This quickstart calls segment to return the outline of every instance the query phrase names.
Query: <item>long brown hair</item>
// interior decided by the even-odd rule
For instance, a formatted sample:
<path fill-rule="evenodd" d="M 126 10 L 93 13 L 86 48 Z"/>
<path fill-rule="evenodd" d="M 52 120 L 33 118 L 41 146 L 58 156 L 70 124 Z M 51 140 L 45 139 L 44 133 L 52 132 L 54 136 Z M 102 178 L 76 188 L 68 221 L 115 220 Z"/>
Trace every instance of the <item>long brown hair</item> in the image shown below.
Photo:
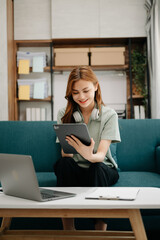
<path fill-rule="evenodd" d="M 98 80 L 96 76 L 92 70 L 89 66 L 79 66 L 81 67 L 77 67 L 72 70 L 69 76 L 67 86 L 65 99 L 66 97 L 67 101 L 67 105 L 65 113 L 61 120 L 62 120 L 63 123 L 69 123 L 74 122 L 73 116 L 73 112 L 76 111 L 77 107 L 77 103 L 75 103 L 72 97 L 72 92 L 73 86 L 76 81 L 83 80 L 92 82 L 95 86 L 98 83 L 97 91 L 95 93 L 95 100 L 99 109 L 100 112 L 101 110 L 101 105 L 104 104 L 102 100 L 101 91 Z"/>

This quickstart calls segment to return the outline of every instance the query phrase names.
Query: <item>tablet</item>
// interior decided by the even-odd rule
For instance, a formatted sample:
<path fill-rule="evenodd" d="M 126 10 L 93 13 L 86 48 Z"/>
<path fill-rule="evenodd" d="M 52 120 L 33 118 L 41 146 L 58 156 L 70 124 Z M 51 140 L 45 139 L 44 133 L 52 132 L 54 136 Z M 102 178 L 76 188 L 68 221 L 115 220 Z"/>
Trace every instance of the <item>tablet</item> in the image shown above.
<path fill-rule="evenodd" d="M 76 154 L 77 152 L 73 147 L 69 145 L 67 141 L 65 140 L 66 136 L 70 136 L 73 135 L 79 139 L 82 143 L 88 146 L 91 144 L 91 138 L 90 138 L 87 126 L 85 123 L 66 123 L 62 124 L 54 124 L 53 126 L 57 136 L 60 142 L 62 148 L 64 152 L 65 153 L 69 153 Z"/>

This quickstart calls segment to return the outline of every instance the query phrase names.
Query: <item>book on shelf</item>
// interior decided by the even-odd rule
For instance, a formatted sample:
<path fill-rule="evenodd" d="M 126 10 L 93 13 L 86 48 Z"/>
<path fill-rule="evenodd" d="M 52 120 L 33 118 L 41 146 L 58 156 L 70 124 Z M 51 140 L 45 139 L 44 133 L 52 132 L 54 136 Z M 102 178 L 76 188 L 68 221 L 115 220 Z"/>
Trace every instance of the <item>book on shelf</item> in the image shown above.
<path fill-rule="evenodd" d="M 40 121 L 41 120 L 40 109 L 41 108 L 35 108 L 35 119 L 36 121 Z"/>
<path fill-rule="evenodd" d="M 36 99 L 44 99 L 45 97 L 45 82 L 36 82 L 34 83 L 33 98 Z"/>
<path fill-rule="evenodd" d="M 49 96 L 48 93 L 48 83 L 47 78 L 38 78 L 36 79 L 19 79 L 17 80 L 18 86 L 19 89 L 23 87 L 20 86 L 24 86 L 26 85 L 30 86 L 30 98 L 43 99 L 48 97 Z"/>
<path fill-rule="evenodd" d="M 32 72 L 43 72 L 44 71 L 43 64 L 44 66 L 43 61 L 43 57 L 41 56 L 36 56 L 34 57 L 33 58 L 33 65 Z"/>
<path fill-rule="evenodd" d="M 19 89 L 18 95 L 20 100 L 29 100 L 30 98 L 30 86 L 28 85 L 21 85 L 20 84 Z"/>
<path fill-rule="evenodd" d="M 41 108 L 41 113 L 40 111 L 41 116 L 39 117 L 41 117 L 41 121 L 45 121 L 46 119 L 46 109 L 45 108 Z"/>
<path fill-rule="evenodd" d="M 29 64 L 30 64 L 29 60 L 25 59 L 27 60 L 24 59 L 22 59 L 19 61 L 18 72 L 20 74 L 29 74 Z"/>
<path fill-rule="evenodd" d="M 134 118 L 136 119 L 140 119 L 139 105 L 134 105 Z"/>
<path fill-rule="evenodd" d="M 32 121 L 36 121 L 36 108 L 31 108 L 31 119 Z"/>
<path fill-rule="evenodd" d="M 137 119 L 145 119 L 145 107 L 142 105 L 134 105 L 134 118 Z"/>
<path fill-rule="evenodd" d="M 26 108 L 26 121 L 31 121 L 31 109 L 30 108 Z"/>
<path fill-rule="evenodd" d="M 26 121 L 45 121 L 46 119 L 46 108 L 26 108 Z"/>
<path fill-rule="evenodd" d="M 140 105 L 140 119 L 145 119 L 145 107 L 142 105 Z"/>
<path fill-rule="evenodd" d="M 21 60 L 29 60 L 29 67 L 33 67 L 33 58 L 36 57 L 41 57 L 43 60 L 43 68 L 47 66 L 47 57 L 46 52 L 29 52 L 17 51 L 17 66 L 19 66 L 20 59 Z"/>

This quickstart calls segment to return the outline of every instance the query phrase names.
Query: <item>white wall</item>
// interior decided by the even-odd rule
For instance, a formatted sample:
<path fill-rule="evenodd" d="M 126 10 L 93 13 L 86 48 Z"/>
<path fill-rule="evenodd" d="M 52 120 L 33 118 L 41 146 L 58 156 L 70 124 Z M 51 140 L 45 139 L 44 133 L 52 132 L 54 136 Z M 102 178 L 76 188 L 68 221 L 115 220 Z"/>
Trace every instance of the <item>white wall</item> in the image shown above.
<path fill-rule="evenodd" d="M 121 104 L 125 105 L 127 102 L 127 86 L 126 73 L 122 71 L 95 71 L 95 73 L 99 81 L 99 82 L 101 89 L 103 102 L 107 105 L 114 105 Z"/>
<path fill-rule="evenodd" d="M 14 20 L 15 30 L 14 32 L 16 40 L 31 39 L 70 38 L 92 38 L 129 37 L 142 37 L 146 36 L 145 28 L 146 16 L 146 11 L 144 7 L 145 0 L 44 0 L 14 0 Z"/>
<path fill-rule="evenodd" d="M 50 0 L 14 0 L 14 36 L 15 40 L 19 40 L 38 39 L 51 39 L 51 4 Z"/>
<path fill-rule="evenodd" d="M 8 68 L 7 63 L 8 65 L 7 56 L 7 15 L 6 0 L 0 0 L 0 120 L 8 120 Z"/>
<path fill-rule="evenodd" d="M 145 0 L 80 0 L 52 0 L 52 38 L 94 38 L 101 37 L 105 38 L 116 37 L 142 37 L 146 36 L 145 28 L 146 16 L 146 11 L 144 7 Z"/>
<path fill-rule="evenodd" d="M 146 35 L 145 29 L 146 17 L 146 11 L 144 7 L 145 0 L 100 0 L 100 24 L 99 22 L 100 28 L 100 37 L 145 37 Z"/>
<path fill-rule="evenodd" d="M 92 38 L 99 37 L 99 0 L 52 0 L 52 13 L 51 11 L 52 19 L 52 38 Z"/>

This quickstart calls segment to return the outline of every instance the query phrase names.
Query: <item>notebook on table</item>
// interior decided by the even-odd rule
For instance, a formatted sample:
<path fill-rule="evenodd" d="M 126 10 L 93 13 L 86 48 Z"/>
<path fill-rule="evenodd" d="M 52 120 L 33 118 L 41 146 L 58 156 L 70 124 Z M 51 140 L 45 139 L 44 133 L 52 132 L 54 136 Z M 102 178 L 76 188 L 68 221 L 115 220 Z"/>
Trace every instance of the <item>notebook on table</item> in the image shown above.
<path fill-rule="evenodd" d="M 39 188 L 39 187 L 34 167 L 32 159 L 32 157 L 28 155 L 5 154 L 0 154 L 0 180 L 4 194 L 22 198 L 27 199 L 39 201 L 45 201 L 61 199 L 75 196 L 77 194 L 67 192 L 51 190 L 49 189 Z"/>
<path fill-rule="evenodd" d="M 85 197 L 87 199 L 105 200 L 120 200 L 131 201 L 135 200 L 139 191 L 139 188 L 127 187 L 100 187 L 96 189 L 96 190 Z"/>

